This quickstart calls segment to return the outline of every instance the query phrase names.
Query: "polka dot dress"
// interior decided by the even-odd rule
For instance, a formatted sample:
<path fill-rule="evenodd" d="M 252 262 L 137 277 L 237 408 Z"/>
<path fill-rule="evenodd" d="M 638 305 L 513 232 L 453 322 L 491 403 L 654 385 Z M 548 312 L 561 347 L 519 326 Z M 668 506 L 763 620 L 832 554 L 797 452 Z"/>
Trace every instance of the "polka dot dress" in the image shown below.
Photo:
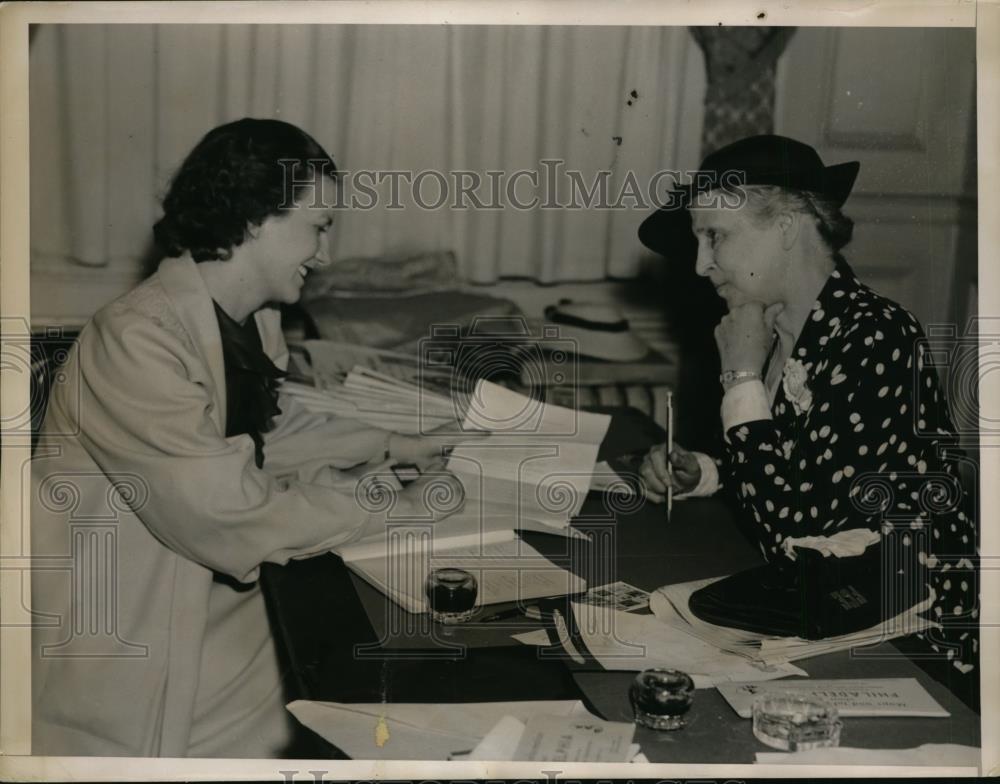
<path fill-rule="evenodd" d="M 744 423 L 728 430 L 722 482 L 741 510 L 740 518 L 768 560 L 784 557 L 780 545 L 788 537 L 829 536 L 843 530 L 865 528 L 880 532 L 884 567 L 908 572 L 904 581 L 916 601 L 933 590 L 935 598 L 927 616 L 943 626 L 921 634 L 930 655 L 949 661 L 962 676 L 974 671 L 977 649 L 978 605 L 975 522 L 956 470 L 953 429 L 920 324 L 904 309 L 863 286 L 841 259 L 816 302 L 791 355 L 805 368 L 809 396 L 798 393 L 792 401 L 782 383 L 772 406 L 772 419 Z"/>

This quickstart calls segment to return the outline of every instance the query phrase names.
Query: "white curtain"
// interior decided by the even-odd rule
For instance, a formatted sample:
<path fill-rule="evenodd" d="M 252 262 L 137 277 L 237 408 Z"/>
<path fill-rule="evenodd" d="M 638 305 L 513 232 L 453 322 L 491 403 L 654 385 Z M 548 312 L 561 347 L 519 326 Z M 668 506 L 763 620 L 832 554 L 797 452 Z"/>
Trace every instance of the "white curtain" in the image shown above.
<path fill-rule="evenodd" d="M 40 27 L 31 47 L 31 231 L 33 271 L 97 266 L 126 278 L 150 251 L 158 204 L 177 165 L 200 137 L 213 126 L 244 116 L 277 117 L 302 126 L 331 153 L 342 170 L 438 172 L 471 171 L 543 171 L 542 159 L 560 159 L 589 184 L 599 170 L 611 170 L 609 193 L 614 198 L 630 170 L 643 187 L 657 169 L 695 166 L 700 119 L 690 71 L 699 58 L 685 28 L 378 26 L 73 25 Z M 552 209 L 424 210 L 403 199 L 406 209 L 346 210 L 333 234 L 331 251 L 339 257 L 454 249 L 464 280 L 482 284 L 513 275 L 548 282 L 633 276 L 641 253 L 635 231 L 646 210 Z M 435 201 L 440 180 L 425 178 L 424 200 Z M 526 202 L 534 194 L 524 178 L 516 194 Z"/>

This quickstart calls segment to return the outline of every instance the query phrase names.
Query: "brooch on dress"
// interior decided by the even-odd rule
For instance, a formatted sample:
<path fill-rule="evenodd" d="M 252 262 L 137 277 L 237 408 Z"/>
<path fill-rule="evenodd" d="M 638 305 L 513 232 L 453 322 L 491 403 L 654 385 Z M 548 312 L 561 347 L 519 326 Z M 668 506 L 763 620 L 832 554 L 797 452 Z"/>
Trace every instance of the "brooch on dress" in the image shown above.
<path fill-rule="evenodd" d="M 808 375 L 803 363 L 799 359 L 790 358 L 784 363 L 782 378 L 782 385 L 786 396 L 793 405 L 796 415 L 800 415 L 809 410 L 812 404 L 812 394 L 806 383 Z"/>

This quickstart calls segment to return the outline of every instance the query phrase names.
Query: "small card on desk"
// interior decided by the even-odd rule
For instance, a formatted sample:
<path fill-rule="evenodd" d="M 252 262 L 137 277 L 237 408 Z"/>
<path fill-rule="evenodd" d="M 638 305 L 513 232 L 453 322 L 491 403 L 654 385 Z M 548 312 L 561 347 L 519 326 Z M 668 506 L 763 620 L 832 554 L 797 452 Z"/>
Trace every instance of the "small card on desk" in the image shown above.
<path fill-rule="evenodd" d="M 890 716 L 947 717 L 951 715 L 913 678 L 886 678 L 882 679 L 845 679 L 778 681 L 747 683 L 722 683 L 716 687 L 741 718 L 751 718 L 753 702 L 758 697 L 780 692 L 805 697 L 821 699 L 833 704 L 841 716 L 868 717 Z"/>
<path fill-rule="evenodd" d="M 633 723 L 603 721 L 593 717 L 539 715 L 530 718 L 527 722 L 513 759 L 529 761 L 584 762 L 627 762 L 635 727 Z"/>
<path fill-rule="evenodd" d="M 643 590 L 623 581 L 616 582 L 590 588 L 585 595 L 578 600 L 580 603 L 606 607 L 627 612 L 647 608 L 649 604 L 649 593 Z"/>

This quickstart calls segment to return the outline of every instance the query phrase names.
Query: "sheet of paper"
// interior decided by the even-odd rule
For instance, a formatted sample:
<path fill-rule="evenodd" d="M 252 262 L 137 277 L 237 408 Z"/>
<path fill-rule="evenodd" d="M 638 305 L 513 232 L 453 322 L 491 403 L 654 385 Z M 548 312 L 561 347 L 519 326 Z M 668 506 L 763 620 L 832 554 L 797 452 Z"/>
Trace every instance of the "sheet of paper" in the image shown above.
<path fill-rule="evenodd" d="M 433 569 L 448 567 L 461 568 L 471 573 L 478 582 L 477 606 L 580 593 L 587 589 L 583 579 L 554 564 L 510 531 L 498 531 L 487 535 L 476 534 L 448 539 L 431 539 L 418 533 L 352 550 L 343 558 L 349 567 L 409 612 L 420 613 L 429 610 L 424 588 L 427 577 Z"/>
<path fill-rule="evenodd" d="M 588 413 L 543 403 L 481 379 L 468 401 L 462 428 L 489 431 L 491 435 L 483 440 L 460 445 L 451 453 L 447 466 L 463 484 L 468 502 L 496 508 L 506 508 L 514 519 L 524 516 L 562 526 L 580 511 L 589 489 L 597 453 L 610 421 L 608 416 Z"/>
<path fill-rule="evenodd" d="M 485 530 L 499 530 L 498 526 L 502 523 L 506 530 L 532 531 L 560 536 L 567 538 L 587 538 L 586 533 L 572 527 L 568 519 L 538 517 L 536 510 L 519 509 L 515 512 L 507 504 L 495 503 L 483 498 L 477 501 L 467 501 L 459 514 L 444 519 L 439 523 L 441 531 L 450 531 L 459 529 L 468 530 L 467 526 L 474 526 L 477 519 L 484 521 L 478 528 Z M 474 516 L 472 521 L 466 520 L 467 516 Z"/>
<path fill-rule="evenodd" d="M 452 755 L 452 759 L 487 761 L 505 761 L 517 759 L 515 755 L 526 726 L 523 722 L 511 716 L 504 716 L 473 750 L 468 754 L 462 754 Z M 635 742 L 629 745 L 626 757 L 628 762 L 635 763 L 648 763 L 646 756 L 642 753 L 640 745 Z M 584 715 L 586 710 L 580 710 L 579 714 Z"/>
<path fill-rule="evenodd" d="M 582 443 L 600 443 L 606 431 L 610 416 L 591 413 L 545 403 L 485 380 L 480 380 L 467 400 L 466 413 L 466 427 L 497 433 L 528 435 L 538 435 L 547 438 L 571 439 Z"/>
<path fill-rule="evenodd" d="M 518 719 L 509 715 L 504 715 L 472 751 L 468 756 L 462 757 L 462 759 L 491 761 L 503 761 L 515 759 L 515 755 L 526 725 Z"/>
<path fill-rule="evenodd" d="M 517 534 L 506 525 L 507 521 L 495 518 L 482 521 L 482 526 L 469 530 L 472 521 L 464 521 L 449 528 L 442 527 L 451 517 L 443 520 L 426 524 L 417 523 L 409 524 L 400 523 L 380 534 L 349 544 L 337 546 L 334 550 L 348 563 L 380 557 L 384 558 L 402 553 L 421 555 L 425 553 L 451 550 L 461 553 L 469 553 L 476 545 L 491 546 L 504 542 L 515 543 L 518 539 Z"/>
<path fill-rule="evenodd" d="M 429 703 L 348 704 L 299 700 L 286 706 L 299 722 L 356 759 L 368 760 L 383 759 L 446 760 L 455 752 L 469 753 L 502 717 L 509 715 L 523 722 L 538 714 L 564 716 L 589 714 L 581 702 L 574 700 L 439 704 Z"/>
<path fill-rule="evenodd" d="M 397 522 L 386 530 L 357 541 L 336 546 L 333 550 L 347 562 L 386 554 L 392 548 L 399 549 L 399 544 L 389 545 L 393 539 L 419 537 L 425 534 L 435 551 L 465 546 L 480 541 L 515 541 L 517 537 L 514 529 L 553 534 L 569 538 L 586 538 L 586 534 L 570 526 L 554 527 L 545 521 L 523 517 L 514 525 L 509 512 L 489 508 L 482 513 L 474 505 L 468 503 L 459 511 L 433 523 L 411 522 Z"/>
<path fill-rule="evenodd" d="M 535 715 L 527 721 L 513 759 L 517 760 L 557 762 L 625 762 L 629 759 L 635 727 L 633 723 L 603 721 L 594 717 L 572 717 L 553 715 Z"/>
<path fill-rule="evenodd" d="M 462 482 L 468 504 L 484 503 L 491 507 L 508 509 L 517 514 L 565 523 L 580 511 L 589 489 L 590 469 L 596 458 L 599 444 L 582 444 L 531 435 L 520 436 L 492 435 L 482 440 L 458 446 L 451 454 L 447 467 Z"/>
<path fill-rule="evenodd" d="M 797 752 L 756 752 L 756 762 L 761 764 L 877 766 L 881 765 L 979 768 L 982 757 L 981 749 L 957 744 L 925 744 L 916 748 L 906 749 L 872 749 L 840 747 Z"/>
<path fill-rule="evenodd" d="M 550 645 L 550 639 L 548 633 L 545 629 L 536 629 L 532 631 L 511 635 L 511 638 L 522 644 L 539 647 L 546 647 Z"/>
<path fill-rule="evenodd" d="M 892 716 L 947 717 L 951 715 L 920 684 L 915 678 L 886 678 L 882 679 L 837 679 L 827 680 L 811 679 L 772 683 L 728 683 L 719 685 L 718 690 L 740 717 L 750 719 L 754 700 L 763 695 L 778 692 L 818 698 L 834 704 L 841 716 Z"/>
<path fill-rule="evenodd" d="M 611 467 L 607 461 L 600 461 L 595 464 L 590 485 L 591 490 L 603 491 L 610 490 L 628 497 L 634 496 L 635 490 Z"/>
<path fill-rule="evenodd" d="M 662 623 L 654 615 L 642 615 L 573 602 L 572 607 L 577 628 L 591 655 L 607 670 L 634 671 L 659 667 L 679 669 L 691 675 L 697 688 L 707 688 L 724 682 L 763 681 L 794 675 L 806 675 L 802 669 L 790 664 L 769 665 L 757 664 L 743 657 L 723 651 L 692 635 Z"/>

